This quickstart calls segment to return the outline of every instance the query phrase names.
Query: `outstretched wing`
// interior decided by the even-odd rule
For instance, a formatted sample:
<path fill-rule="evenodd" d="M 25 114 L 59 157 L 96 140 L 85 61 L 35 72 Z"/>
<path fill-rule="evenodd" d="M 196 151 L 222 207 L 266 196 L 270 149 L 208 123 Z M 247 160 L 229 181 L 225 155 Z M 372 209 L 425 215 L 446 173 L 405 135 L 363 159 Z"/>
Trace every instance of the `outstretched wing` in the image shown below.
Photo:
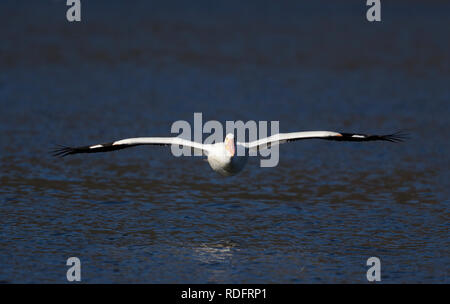
<path fill-rule="evenodd" d="M 347 133 L 327 131 L 307 131 L 303 132 L 281 133 L 265 138 L 247 143 L 236 143 L 250 149 L 262 149 L 267 148 L 273 145 L 294 141 L 308 139 L 319 139 L 339 141 L 354 141 L 358 142 L 367 141 L 378 141 L 401 142 L 408 138 L 408 134 L 401 132 L 385 135 L 370 135 L 355 133 Z"/>
<path fill-rule="evenodd" d="M 132 138 L 124 139 L 108 143 L 98 144 L 89 146 L 71 147 L 63 146 L 59 145 L 59 147 L 50 152 L 55 156 L 62 157 L 73 154 L 83 153 L 87 153 L 108 152 L 141 145 L 158 145 L 163 146 L 176 145 L 187 146 L 196 149 L 200 150 L 207 155 L 210 145 L 194 142 L 177 137 L 140 137 L 138 138 Z"/>

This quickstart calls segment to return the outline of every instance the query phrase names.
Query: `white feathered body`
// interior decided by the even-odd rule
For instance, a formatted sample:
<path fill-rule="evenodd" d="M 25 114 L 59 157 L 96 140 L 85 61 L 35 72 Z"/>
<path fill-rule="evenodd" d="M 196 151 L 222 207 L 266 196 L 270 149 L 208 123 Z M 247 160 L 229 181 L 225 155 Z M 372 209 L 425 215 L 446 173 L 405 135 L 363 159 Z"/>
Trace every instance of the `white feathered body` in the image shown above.
<path fill-rule="evenodd" d="M 226 149 L 225 143 L 216 143 L 210 146 L 207 157 L 207 160 L 212 169 L 218 173 L 224 176 L 231 176 L 236 174 L 240 172 L 245 166 L 247 162 L 248 157 L 248 153 L 243 156 L 237 156 L 236 154 L 230 155 Z"/>

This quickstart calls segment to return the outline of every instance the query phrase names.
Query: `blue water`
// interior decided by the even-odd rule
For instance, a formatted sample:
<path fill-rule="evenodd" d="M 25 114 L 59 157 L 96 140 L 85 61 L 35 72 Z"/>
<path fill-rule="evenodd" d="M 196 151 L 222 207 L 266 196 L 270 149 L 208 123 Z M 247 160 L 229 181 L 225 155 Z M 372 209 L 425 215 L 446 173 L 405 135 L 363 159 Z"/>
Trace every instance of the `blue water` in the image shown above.
<path fill-rule="evenodd" d="M 381 23 L 375 24 L 365 21 L 365 1 L 313 1 L 259 2 L 221 1 L 169 1 L 164 4 L 152 1 L 82 1 L 82 23 L 75 24 L 65 21 L 65 1 L 1 1 L 0 12 L 0 283 L 65 283 L 68 257 L 80 257 L 84 283 L 366 283 L 367 258 L 380 257 L 382 283 L 449 283 L 449 169 L 450 35 L 449 2 L 407 1 L 383 2 Z M 260 168 L 258 159 L 251 159 L 242 173 L 229 179 L 219 176 L 200 158 L 174 158 L 167 147 L 139 147 L 110 153 L 54 158 L 48 153 L 53 144 L 86 145 L 139 136 L 169 136 L 172 122 L 183 119 L 193 123 L 193 112 L 203 112 L 203 120 L 253 120 L 280 121 L 280 131 L 327 130 L 381 134 L 407 129 L 411 139 L 398 145 L 386 142 L 356 143 L 302 141 L 280 146 L 280 164 L 274 168 Z"/>

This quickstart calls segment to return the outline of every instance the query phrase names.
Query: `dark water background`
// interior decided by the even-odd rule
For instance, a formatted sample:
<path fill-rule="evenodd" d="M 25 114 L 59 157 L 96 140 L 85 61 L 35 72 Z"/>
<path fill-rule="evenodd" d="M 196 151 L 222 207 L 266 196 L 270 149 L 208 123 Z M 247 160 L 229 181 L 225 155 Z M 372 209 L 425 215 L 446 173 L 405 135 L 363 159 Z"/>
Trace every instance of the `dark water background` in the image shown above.
<path fill-rule="evenodd" d="M 66 283 L 66 259 L 74 255 L 82 260 L 82 282 L 97 283 L 267 283 L 366 282 L 366 260 L 373 255 L 382 259 L 382 282 L 449 282 L 449 201 L 450 3 L 446 1 L 382 1 L 382 23 L 366 22 L 366 1 L 260 1 L 256 2 L 226 1 L 82 1 L 82 23 L 67 23 L 65 1 L 1 1 L 0 12 L 0 281 L 18 283 Z M 172 122 L 181 119 L 193 122 L 193 112 L 203 112 L 203 120 L 280 120 L 280 131 L 321 130 L 384 133 L 405 129 L 411 133 L 411 139 L 403 144 L 303 141 L 281 146 L 281 160 L 277 168 L 261 168 L 254 158 L 240 175 L 227 179 L 216 174 L 199 158 L 174 158 L 167 147 L 141 147 L 112 153 L 55 159 L 47 153 L 52 144 L 85 145 L 138 136 L 169 136 Z"/>

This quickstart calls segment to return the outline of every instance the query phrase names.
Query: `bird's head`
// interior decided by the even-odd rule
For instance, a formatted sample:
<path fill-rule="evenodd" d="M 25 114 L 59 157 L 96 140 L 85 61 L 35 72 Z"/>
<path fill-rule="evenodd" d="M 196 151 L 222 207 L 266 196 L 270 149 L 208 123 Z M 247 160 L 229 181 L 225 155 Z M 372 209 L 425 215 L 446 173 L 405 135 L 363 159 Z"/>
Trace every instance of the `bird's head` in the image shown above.
<path fill-rule="evenodd" d="M 231 157 L 233 157 L 235 154 L 236 150 L 235 148 L 234 135 L 230 133 L 228 133 L 225 138 L 224 143 L 225 143 L 225 147 L 227 154 Z"/>

